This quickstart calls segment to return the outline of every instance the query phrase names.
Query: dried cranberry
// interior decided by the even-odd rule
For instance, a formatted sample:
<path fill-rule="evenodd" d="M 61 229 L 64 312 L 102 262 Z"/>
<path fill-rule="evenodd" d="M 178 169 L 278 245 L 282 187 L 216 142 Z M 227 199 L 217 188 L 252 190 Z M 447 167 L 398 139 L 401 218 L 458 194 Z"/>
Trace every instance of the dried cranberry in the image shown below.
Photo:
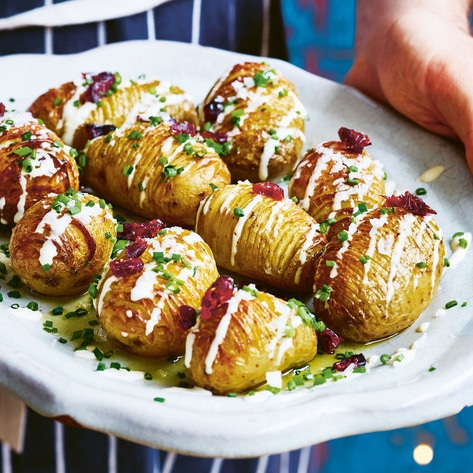
<path fill-rule="evenodd" d="M 146 250 L 147 246 L 147 241 L 143 238 L 138 236 L 135 240 L 126 247 L 125 252 L 127 258 L 136 258 L 142 255 L 145 250 Z"/>
<path fill-rule="evenodd" d="M 219 114 L 224 111 L 224 105 L 221 97 L 217 97 L 203 107 L 204 117 L 206 122 L 215 123 Z"/>
<path fill-rule="evenodd" d="M 437 212 L 431 208 L 419 197 L 407 191 L 406 193 L 398 196 L 382 196 L 386 198 L 385 207 L 398 207 L 403 208 L 407 211 L 415 215 L 424 216 L 431 214 L 436 214 Z"/>
<path fill-rule="evenodd" d="M 274 200 L 278 201 L 284 199 L 284 191 L 280 186 L 275 183 L 271 182 L 259 182 L 253 184 L 253 191 L 254 193 L 270 197 Z"/>
<path fill-rule="evenodd" d="M 92 81 L 85 91 L 81 94 L 80 99 L 82 103 L 89 102 L 96 103 L 103 98 L 115 82 L 115 75 L 110 72 L 102 72 L 92 76 L 90 78 Z M 83 74 L 84 79 L 89 79 L 88 74 Z"/>
<path fill-rule="evenodd" d="M 184 121 L 180 122 L 176 122 L 172 124 L 170 128 L 171 132 L 171 134 L 175 136 L 183 134 L 187 134 L 191 136 L 195 136 L 196 134 L 196 128 L 194 124 L 195 123 Z"/>
<path fill-rule="evenodd" d="M 110 263 L 110 268 L 114 276 L 118 278 L 121 278 L 129 276 L 139 272 L 143 269 L 144 265 L 143 261 L 139 258 L 131 258 L 129 259 L 112 260 Z"/>
<path fill-rule="evenodd" d="M 362 153 L 363 149 L 367 146 L 371 145 L 370 138 L 366 135 L 362 133 L 343 127 L 338 130 L 339 139 L 346 145 L 347 150 L 351 151 L 355 153 Z"/>
<path fill-rule="evenodd" d="M 100 136 L 104 136 L 113 131 L 116 129 L 116 126 L 111 124 L 102 125 L 94 124 L 85 124 L 84 127 L 86 138 L 90 140 Z"/>
<path fill-rule="evenodd" d="M 343 339 L 330 329 L 331 328 L 326 327 L 323 331 L 317 333 L 317 338 L 319 350 L 320 351 L 327 354 L 333 354 Z"/>
<path fill-rule="evenodd" d="M 5 113 L 6 108 L 4 104 L 2 103 L 0 103 L 0 117 L 3 117 Z"/>
<path fill-rule="evenodd" d="M 206 292 L 202 300 L 202 308 L 200 318 L 206 320 L 210 319 L 221 310 L 226 310 L 229 301 L 233 294 L 234 288 L 234 282 L 232 278 L 228 276 L 220 276 L 211 286 Z"/>
<path fill-rule="evenodd" d="M 338 371 L 343 371 L 347 368 L 352 364 L 353 364 L 355 368 L 361 367 L 366 365 L 366 360 L 363 354 L 359 353 L 361 354 L 355 354 L 347 357 L 333 364 L 333 368 Z"/>
<path fill-rule="evenodd" d="M 141 223 L 135 222 L 124 222 L 122 225 L 122 230 L 117 233 L 117 238 L 122 240 L 126 240 L 133 241 L 139 238 L 154 238 L 157 234 L 160 231 L 164 228 L 164 224 L 160 219 L 156 219 Z"/>
<path fill-rule="evenodd" d="M 201 131 L 201 136 L 205 139 L 210 139 L 217 143 L 222 144 L 226 143 L 228 140 L 228 136 L 227 134 L 223 132 L 219 132 L 203 131 L 202 133 Z"/>
<path fill-rule="evenodd" d="M 192 327 L 196 323 L 197 313 L 196 309 L 190 306 L 186 305 L 179 306 L 178 319 L 180 325 L 183 330 L 187 330 Z"/>

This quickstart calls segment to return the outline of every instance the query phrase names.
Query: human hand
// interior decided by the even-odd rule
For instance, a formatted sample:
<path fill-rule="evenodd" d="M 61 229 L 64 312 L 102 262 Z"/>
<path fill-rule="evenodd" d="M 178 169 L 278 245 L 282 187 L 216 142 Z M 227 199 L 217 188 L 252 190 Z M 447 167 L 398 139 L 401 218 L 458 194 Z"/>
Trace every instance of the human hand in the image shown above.
<path fill-rule="evenodd" d="M 358 0 L 355 62 L 345 78 L 345 83 L 358 89 L 379 102 L 388 104 L 401 113 L 431 131 L 448 138 L 459 139 L 464 145 L 468 164 L 473 173 L 473 87 L 471 83 L 473 76 L 473 39 L 470 33 L 469 17 L 473 4 L 470 0 L 365 0 Z"/>

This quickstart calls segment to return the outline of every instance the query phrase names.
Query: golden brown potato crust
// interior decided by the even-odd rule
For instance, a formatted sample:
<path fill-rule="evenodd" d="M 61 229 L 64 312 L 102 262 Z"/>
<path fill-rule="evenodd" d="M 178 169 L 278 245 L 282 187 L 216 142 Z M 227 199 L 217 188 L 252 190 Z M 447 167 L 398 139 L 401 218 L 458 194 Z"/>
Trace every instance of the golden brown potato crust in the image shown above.
<path fill-rule="evenodd" d="M 84 183 L 108 200 L 146 219 L 158 218 L 170 225 L 180 225 L 188 228 L 193 227 L 200 202 L 212 192 L 213 188 L 227 185 L 231 181 L 228 169 L 214 149 L 205 145 L 203 141 L 184 133 L 175 132 L 170 124 L 162 123 L 155 127 L 137 123 L 135 126 L 118 130 L 105 137 L 100 137 L 93 140 L 86 149 L 87 163 L 84 169 Z"/>
<path fill-rule="evenodd" d="M 26 209 L 39 200 L 50 194 L 60 194 L 70 189 L 79 190 L 79 174 L 77 165 L 69 147 L 64 145 L 57 135 L 33 118 L 30 114 L 11 112 L 0 118 L 0 222 L 11 227 L 21 218 Z"/>
<path fill-rule="evenodd" d="M 13 229 L 10 244 L 11 263 L 14 270 L 24 283 L 37 292 L 45 295 L 59 297 L 77 295 L 86 291 L 93 280 L 93 276 L 101 273 L 104 267 L 109 261 L 116 235 L 115 220 L 110 208 L 102 204 L 98 198 L 89 194 L 79 192 L 75 194 L 70 193 L 57 196 L 50 196 L 36 203 L 26 211 L 24 215 Z M 69 207 L 64 203 L 71 204 L 75 207 Z"/>
<path fill-rule="evenodd" d="M 147 115 L 149 110 L 154 110 L 157 116 L 164 112 L 179 121 L 190 121 L 194 123 L 198 121 L 196 108 L 191 98 L 179 87 L 160 80 L 141 80 L 131 81 L 122 79 L 119 75 L 115 74 L 119 82 L 114 84 L 113 93 L 107 93 L 94 103 L 83 100 L 84 93 L 94 80 L 89 77 L 79 78 L 76 82 L 70 82 L 49 90 L 36 99 L 29 108 L 33 115 L 44 120 L 48 127 L 56 131 L 66 143 L 80 150 L 84 147 L 90 137 L 84 125 L 112 125 L 120 128 L 130 117 L 133 121 L 140 115 Z"/>
<path fill-rule="evenodd" d="M 212 317 L 204 319 L 201 316 L 189 335 L 187 340 L 185 360 L 190 376 L 198 386 L 208 389 L 217 394 L 237 393 L 253 388 L 264 382 L 268 372 L 277 371 L 283 372 L 294 367 L 300 367 L 313 359 L 317 352 L 317 337 L 314 327 L 304 323 L 294 309 L 290 308 L 286 302 L 262 291 L 239 289 L 230 299 L 225 310 L 215 312 Z"/>
<path fill-rule="evenodd" d="M 383 170 L 381 164 L 373 159 L 366 151 L 356 153 L 348 149 L 342 141 L 330 141 L 322 144 L 306 153 L 297 167 L 288 185 L 288 193 L 290 197 L 297 197 L 300 206 L 316 219 L 319 223 L 324 222 L 328 217 L 338 220 L 357 211 L 358 204 L 364 204 L 369 208 L 380 207 L 384 200 L 382 196 L 386 194 Z"/>
<path fill-rule="evenodd" d="M 140 270 L 131 274 L 115 276 L 110 267 L 104 274 L 98 289 L 98 295 L 95 303 L 100 324 L 111 341 L 123 350 L 132 354 L 146 357 L 159 358 L 182 355 L 185 347 L 185 338 L 195 319 L 190 321 L 184 317 L 180 311 L 183 305 L 196 309 L 200 308 L 200 300 L 207 289 L 218 276 L 217 268 L 210 249 L 196 233 L 177 227 L 171 227 L 162 231 L 153 239 L 147 239 L 146 250 L 138 257 L 144 265 Z M 126 260 L 126 255 L 124 251 L 117 260 Z"/>
<path fill-rule="evenodd" d="M 62 136 L 64 128 L 64 122 L 62 119 L 64 106 L 74 95 L 77 89 L 77 87 L 74 82 L 67 82 L 56 88 L 52 88 L 47 91 L 36 99 L 30 106 L 28 110 L 33 116 L 43 121 L 46 127 L 55 132 L 58 136 Z"/>
<path fill-rule="evenodd" d="M 388 337 L 410 326 L 427 307 L 438 288 L 443 269 L 445 250 L 439 227 L 431 217 L 422 217 L 408 212 L 402 208 L 395 208 L 388 212 L 378 209 L 369 212 L 359 219 L 358 223 L 350 223 L 341 238 L 334 237 L 327 245 L 326 250 L 319 260 L 314 281 L 314 309 L 317 316 L 339 335 L 345 339 L 364 343 Z"/>
<path fill-rule="evenodd" d="M 325 236 L 319 232 L 319 227 L 315 220 L 290 199 L 276 200 L 268 196 L 255 193 L 253 184 L 247 182 L 230 185 L 217 190 L 202 203 L 196 221 L 196 230 L 212 248 L 218 265 L 238 274 L 283 290 L 289 293 L 300 294 L 309 293 L 312 289 L 316 261 L 326 242 Z"/>
<path fill-rule="evenodd" d="M 231 144 L 231 151 L 223 157 L 229 167 L 233 182 L 240 180 L 247 179 L 253 182 L 276 179 L 288 175 L 294 168 L 300 156 L 305 140 L 305 125 L 306 111 L 300 101 L 293 83 L 265 63 L 245 62 L 234 66 L 228 74 L 217 81 L 208 94 L 199 110 L 201 127 L 210 124 L 210 131 L 227 134 Z M 209 107 L 220 110 L 218 115 L 206 113 Z"/>

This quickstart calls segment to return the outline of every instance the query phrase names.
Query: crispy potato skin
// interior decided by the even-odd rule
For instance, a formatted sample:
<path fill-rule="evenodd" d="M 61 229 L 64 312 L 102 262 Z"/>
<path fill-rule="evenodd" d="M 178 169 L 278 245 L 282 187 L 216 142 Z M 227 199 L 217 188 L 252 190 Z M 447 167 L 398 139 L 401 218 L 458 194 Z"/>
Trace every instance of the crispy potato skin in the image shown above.
<path fill-rule="evenodd" d="M 60 85 L 59 87 L 50 89 L 36 99 L 30 106 L 28 110 L 33 116 L 43 121 L 46 127 L 55 132 L 58 136 L 62 136 L 64 128 L 64 123 L 62 119 L 64 106 L 74 95 L 77 89 L 75 83 L 71 81 Z"/>
<path fill-rule="evenodd" d="M 312 289 L 316 261 L 326 242 L 325 236 L 318 231 L 319 227 L 309 215 L 290 199 L 285 199 L 278 201 L 266 196 L 257 194 L 253 190 L 253 184 L 247 182 L 230 185 L 217 190 L 204 201 L 199 210 L 196 222 L 196 230 L 212 248 L 218 265 L 237 274 L 262 282 L 289 293 L 300 294 L 309 293 Z M 235 209 L 239 209 L 244 213 L 241 217 L 235 216 Z"/>
<path fill-rule="evenodd" d="M 211 123 L 211 132 L 226 133 L 231 142 L 231 152 L 223 157 L 229 167 L 233 182 L 246 179 L 255 182 L 280 178 L 289 174 L 295 167 L 305 142 L 305 124 L 306 112 L 297 94 L 294 84 L 264 63 L 246 62 L 234 66 L 228 74 L 217 81 L 209 92 L 199 110 L 201 127 L 208 121 L 205 111 L 206 107 L 219 102 L 225 105 L 215 121 Z M 255 77 L 263 77 L 267 79 L 255 83 Z"/>
<path fill-rule="evenodd" d="M 133 127 L 118 130 L 110 135 L 111 139 L 100 137 L 92 141 L 86 149 L 87 162 L 83 175 L 84 183 L 94 189 L 108 200 L 144 218 L 151 219 L 158 218 L 170 225 L 179 225 L 189 228 L 193 227 L 200 202 L 212 192 L 212 186 L 221 187 L 230 183 L 230 174 L 227 167 L 212 147 L 208 147 L 201 141 L 190 137 L 183 142 L 178 138 L 182 135 L 174 135 L 169 124 L 162 123 L 156 127 L 139 124 Z M 138 140 L 129 138 L 130 133 L 138 133 L 143 137 Z M 173 178 L 165 174 L 172 167 L 177 173 Z M 133 169 L 130 175 L 125 175 L 124 170 L 127 166 Z"/>
<path fill-rule="evenodd" d="M 265 381 L 267 372 L 276 371 L 285 371 L 291 368 L 302 366 L 314 358 L 317 352 L 317 339 L 316 332 L 312 326 L 304 324 L 298 315 L 287 306 L 286 302 L 268 293 L 258 291 L 256 298 L 240 292 L 245 290 L 240 289 L 228 303 L 228 308 L 207 319 L 200 317 L 187 339 L 185 363 L 190 376 L 196 384 L 217 394 L 226 394 L 232 392 L 242 392 L 257 386 Z M 284 328 L 291 324 L 295 330 L 291 337 L 286 336 Z"/>
<path fill-rule="evenodd" d="M 314 281 L 314 294 L 325 286 L 331 288 L 330 296 L 326 302 L 314 297 L 314 312 L 329 327 L 345 339 L 363 343 L 377 340 L 394 335 L 412 325 L 429 304 L 438 288 L 443 269 L 445 249 L 439 228 L 432 218 L 414 215 L 401 208 L 394 208 L 393 212 L 383 213 L 378 209 L 370 211 L 359 223 L 345 226 L 351 238 L 343 244 L 335 236 L 327 245 L 326 250 L 319 260 Z M 327 265 L 327 261 L 335 261 L 335 266 Z M 419 267 L 418 263 L 425 263 L 425 267 Z"/>
<path fill-rule="evenodd" d="M 48 197 L 36 203 L 26 211 L 24 215 L 13 229 L 10 244 L 11 263 L 14 270 L 24 283 L 37 292 L 48 296 L 61 297 L 77 295 L 85 292 L 93 280 L 93 276 L 101 273 L 104 267 L 108 263 L 113 247 L 114 238 L 116 235 L 115 220 L 109 207 L 101 208 L 98 198 L 89 194 L 77 193 L 84 208 L 77 215 L 70 215 L 65 207 L 59 213 L 51 208 L 56 196 Z M 85 208 L 87 202 L 93 202 L 95 206 Z M 44 269 L 44 264 L 50 264 L 50 269 Z"/>
<path fill-rule="evenodd" d="M 308 151 L 302 158 L 289 182 L 288 189 L 289 197 L 297 197 L 300 206 L 320 223 L 325 221 L 328 217 L 338 220 L 354 213 L 357 209 L 358 204 L 364 203 L 369 208 L 381 207 L 383 200 L 383 196 L 386 192 L 385 188 L 384 175 L 381 164 L 373 159 L 366 151 L 355 153 L 347 149 L 346 145 L 340 141 L 330 141 Z"/>
<path fill-rule="evenodd" d="M 197 112 L 194 103 L 180 87 L 158 80 L 142 81 L 122 81 L 115 92 L 102 97 L 99 103 L 95 104 L 81 101 L 81 95 L 86 90 L 85 79 L 81 78 L 75 82 L 69 82 L 47 91 L 36 99 L 28 109 L 34 116 L 40 118 L 68 144 L 78 149 L 82 150 L 90 137 L 85 129 L 85 124 L 122 126 L 131 114 L 134 121 L 139 114 L 145 114 L 150 107 L 159 105 L 159 110 L 166 112 L 178 121 L 198 122 Z"/>
<path fill-rule="evenodd" d="M 192 325 L 182 320 L 178 309 L 182 306 L 189 306 L 198 309 L 203 295 L 207 289 L 218 276 L 217 268 L 210 249 L 206 243 L 194 232 L 177 227 L 170 227 L 153 239 L 149 239 L 147 249 L 139 258 L 144 262 L 144 268 L 139 272 L 121 277 L 114 276 L 110 268 L 106 270 L 99 285 L 97 298 L 95 302 L 100 323 L 111 342 L 121 349 L 131 354 L 149 358 L 165 358 L 169 356 L 178 356 L 184 353 L 185 339 Z M 163 252 L 166 257 L 178 253 L 183 260 L 166 262 L 161 271 L 154 271 L 160 263 L 153 260 L 153 252 Z M 179 287 L 179 291 L 175 293 L 166 287 L 171 279 L 164 277 L 164 272 L 184 282 Z M 122 253 L 117 259 L 124 259 L 126 253 Z"/>
<path fill-rule="evenodd" d="M 30 114 L 8 113 L 0 121 L 0 187 L 0 222 L 5 225 L 12 226 L 22 217 L 26 209 L 39 200 L 50 194 L 60 194 L 70 189 L 79 190 L 79 171 L 74 158 L 70 153 L 70 148 L 64 145 L 58 136 L 36 120 Z M 31 165 L 31 170 L 22 165 L 27 159 Z"/>

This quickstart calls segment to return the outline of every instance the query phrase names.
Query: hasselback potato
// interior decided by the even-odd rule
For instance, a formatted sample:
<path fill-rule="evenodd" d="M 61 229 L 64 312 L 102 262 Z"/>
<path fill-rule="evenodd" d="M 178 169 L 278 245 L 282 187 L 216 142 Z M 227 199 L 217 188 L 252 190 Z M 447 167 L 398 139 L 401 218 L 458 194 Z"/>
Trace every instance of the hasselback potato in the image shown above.
<path fill-rule="evenodd" d="M 220 78 L 209 91 L 202 105 L 199 109 L 201 128 L 225 136 L 230 144 L 226 153 L 222 156 L 229 167 L 233 182 L 246 179 L 252 182 L 277 179 L 288 175 L 296 165 L 305 142 L 305 121 L 307 113 L 298 96 L 294 84 L 266 63 L 246 62 L 234 66 L 229 73 Z"/>
<path fill-rule="evenodd" d="M 159 218 L 169 225 L 193 227 L 199 203 L 216 188 L 230 183 L 230 175 L 228 169 L 215 150 L 196 135 L 194 126 L 187 122 L 169 124 L 164 122 L 156 124 L 138 122 L 133 125 L 120 128 L 106 135 L 93 139 L 86 148 L 86 164 L 83 170 L 83 182 L 109 201 L 146 219 Z"/>
<path fill-rule="evenodd" d="M 306 152 L 297 167 L 289 182 L 288 189 L 289 196 L 297 198 L 300 206 L 316 219 L 320 223 L 329 219 L 338 220 L 357 211 L 357 206 L 361 203 L 369 208 L 381 206 L 385 189 L 384 172 L 381 163 L 373 159 L 363 148 L 371 143 L 366 135 L 342 127 L 339 131 L 340 140 L 325 142 Z"/>
<path fill-rule="evenodd" d="M 427 307 L 437 290 L 443 270 L 445 250 L 441 232 L 432 215 L 433 211 L 418 198 L 409 193 L 387 199 L 385 207 L 368 211 L 349 222 L 343 230 L 327 244 L 325 251 L 319 260 L 314 279 L 314 308 L 316 315 L 341 337 L 357 342 L 369 342 L 390 336 L 410 326 Z"/>
<path fill-rule="evenodd" d="M 85 73 L 74 81 L 68 82 L 47 91 L 36 99 L 28 109 L 36 117 L 41 118 L 48 127 L 53 130 L 68 144 L 80 150 L 93 135 L 96 129 L 105 126 L 109 128 L 122 126 L 127 120 L 135 121 L 139 116 L 152 114 L 157 117 L 173 116 L 176 120 L 197 122 L 197 113 L 192 99 L 178 86 L 156 79 L 148 80 L 141 78 L 134 80 L 122 78 L 120 74 L 106 71 L 95 74 Z M 89 127 L 94 127 L 91 131 Z"/>
<path fill-rule="evenodd" d="M 136 238 L 116 259 L 112 260 L 99 283 L 97 296 L 94 302 L 100 323 L 110 341 L 125 351 L 135 355 L 157 358 L 182 355 L 185 347 L 185 337 L 194 323 L 201 299 L 207 289 L 218 276 L 217 268 L 210 249 L 196 233 L 176 226 L 160 230 L 154 237 Z"/>
<path fill-rule="evenodd" d="M 35 119 L 29 113 L 5 112 L 4 106 L 0 103 L 0 223 L 10 226 L 14 225 L 31 205 L 49 194 L 59 194 L 71 189 L 79 190 L 79 174 L 77 165 L 75 160 L 76 152 L 61 141 L 57 135 Z"/>
<path fill-rule="evenodd" d="M 283 190 L 276 184 L 268 182 L 258 183 L 240 182 L 217 190 L 202 202 L 196 220 L 196 230 L 211 247 L 219 266 L 243 276 L 265 283 L 289 293 L 300 294 L 311 292 L 316 261 L 326 242 L 325 235 L 319 232 L 319 225 L 309 215 L 290 199 L 284 198 Z"/>
<path fill-rule="evenodd" d="M 198 385 L 219 394 L 242 392 L 263 383 L 268 372 L 279 371 L 283 372 L 294 367 L 300 367 L 313 359 L 317 352 L 316 319 L 300 302 L 293 300 L 287 302 L 272 295 L 258 290 L 252 285 L 237 290 L 229 276 L 221 276 L 207 292 L 202 301 L 202 309 L 197 322 L 187 337 L 185 360 L 185 365 L 193 381 Z"/>
<path fill-rule="evenodd" d="M 10 244 L 11 263 L 14 270 L 24 283 L 37 292 L 45 295 L 58 297 L 76 295 L 85 292 L 93 281 L 94 276 L 101 273 L 104 267 L 108 263 L 116 237 L 116 223 L 110 207 L 102 200 L 89 194 L 70 190 L 63 194 L 46 197 L 29 208 L 13 229 Z"/>

